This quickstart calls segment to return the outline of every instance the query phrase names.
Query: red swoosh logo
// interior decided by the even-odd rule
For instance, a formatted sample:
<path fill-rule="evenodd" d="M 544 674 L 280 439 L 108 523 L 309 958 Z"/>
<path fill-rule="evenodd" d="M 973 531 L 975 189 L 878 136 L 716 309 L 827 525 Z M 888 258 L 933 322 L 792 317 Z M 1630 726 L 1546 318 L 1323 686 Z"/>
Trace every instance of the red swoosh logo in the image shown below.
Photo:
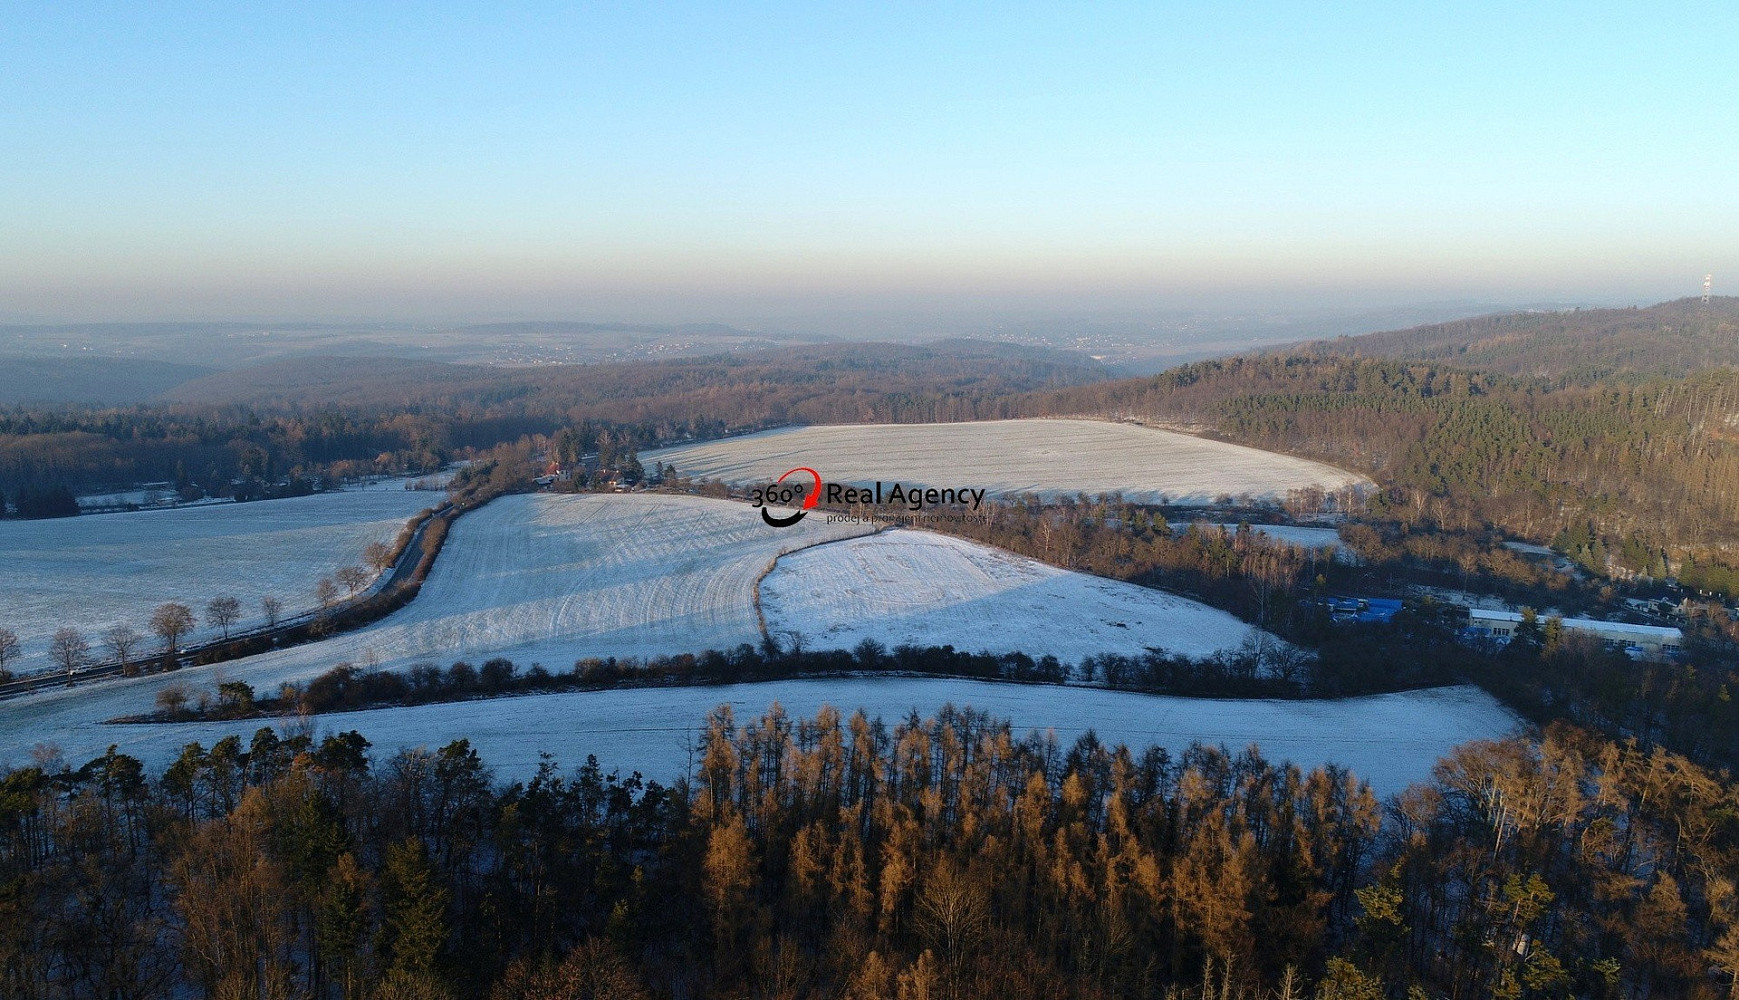
<path fill-rule="evenodd" d="M 798 467 L 790 470 L 779 477 L 775 484 L 783 483 L 785 479 L 796 473 L 806 473 L 813 479 L 814 487 L 806 492 L 801 507 L 805 510 L 813 508 L 817 505 L 822 491 L 822 479 L 814 469 L 806 467 Z"/>

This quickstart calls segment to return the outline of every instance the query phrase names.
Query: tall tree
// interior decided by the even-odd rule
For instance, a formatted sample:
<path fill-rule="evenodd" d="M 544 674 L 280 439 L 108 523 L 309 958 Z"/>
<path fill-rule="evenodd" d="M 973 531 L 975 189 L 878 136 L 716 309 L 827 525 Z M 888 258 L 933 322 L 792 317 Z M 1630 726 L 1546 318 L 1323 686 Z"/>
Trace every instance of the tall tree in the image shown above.
<path fill-rule="evenodd" d="M 442 984 L 435 967 L 448 936 L 447 907 L 450 894 L 439 885 L 422 841 L 410 839 L 389 845 L 383 876 L 383 921 L 380 950 L 386 958 L 388 983 L 413 996 L 418 989 L 440 991 Z"/>

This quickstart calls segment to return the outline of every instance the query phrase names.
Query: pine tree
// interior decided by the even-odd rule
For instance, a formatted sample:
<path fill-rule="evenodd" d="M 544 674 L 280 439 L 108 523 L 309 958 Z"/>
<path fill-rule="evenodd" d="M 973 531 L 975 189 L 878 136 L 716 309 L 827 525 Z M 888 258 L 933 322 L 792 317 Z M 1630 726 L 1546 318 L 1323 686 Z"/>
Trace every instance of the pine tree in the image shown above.
<path fill-rule="evenodd" d="M 327 874 L 318 896 L 315 914 L 315 938 L 317 956 L 327 967 L 327 976 L 341 984 L 341 996 L 346 1000 L 357 996 L 360 960 L 369 924 L 368 895 L 370 880 L 351 853 L 345 852 L 338 857 Z"/>
<path fill-rule="evenodd" d="M 388 980 L 396 980 L 394 988 L 410 995 L 423 988 L 438 988 L 440 981 L 436 974 L 436 962 L 448 936 L 447 914 L 448 892 L 438 884 L 422 843 L 411 838 L 388 847 L 383 877 L 384 917 L 381 933 L 381 952 L 386 958 Z"/>

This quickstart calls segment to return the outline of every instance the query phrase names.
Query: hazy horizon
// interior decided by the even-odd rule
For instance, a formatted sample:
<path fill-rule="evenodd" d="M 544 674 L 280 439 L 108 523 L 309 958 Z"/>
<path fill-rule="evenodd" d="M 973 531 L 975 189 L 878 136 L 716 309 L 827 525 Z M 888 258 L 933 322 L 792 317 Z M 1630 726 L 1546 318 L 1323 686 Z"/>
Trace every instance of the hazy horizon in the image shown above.
<path fill-rule="evenodd" d="M 1728 175 L 1739 158 L 1739 86 L 1725 70 L 1739 27 L 1732 5 L 1423 9 L 1358 4 L 1329 10 L 1273 4 L 1224 10 L 1145 5 L 1093 9 L 988 7 L 522 8 L 510 13 L 330 5 L 237 14 L 232 8 L 42 8 L 13 12 L 0 53 L 0 323 L 250 320 L 439 323 L 539 319 L 803 326 L 825 317 L 874 327 L 909 317 L 1187 311 L 1359 312 L 1444 303 L 1637 305 L 1696 294 L 1710 271 L 1719 291 L 1739 284 L 1739 196 Z"/>

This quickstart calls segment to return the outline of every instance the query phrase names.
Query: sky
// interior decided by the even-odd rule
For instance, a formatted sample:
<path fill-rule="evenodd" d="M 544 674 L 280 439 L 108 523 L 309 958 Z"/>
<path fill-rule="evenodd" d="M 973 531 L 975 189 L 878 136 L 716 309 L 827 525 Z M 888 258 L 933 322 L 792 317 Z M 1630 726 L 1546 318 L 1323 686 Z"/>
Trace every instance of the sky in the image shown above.
<path fill-rule="evenodd" d="M 336 4 L 6 4 L 0 16 L 0 322 L 197 319 L 707 319 L 879 309 L 1120 308 L 1263 302 L 1310 307 L 1456 300 L 1648 303 L 1739 283 L 1739 4 L 825 4 Z"/>

